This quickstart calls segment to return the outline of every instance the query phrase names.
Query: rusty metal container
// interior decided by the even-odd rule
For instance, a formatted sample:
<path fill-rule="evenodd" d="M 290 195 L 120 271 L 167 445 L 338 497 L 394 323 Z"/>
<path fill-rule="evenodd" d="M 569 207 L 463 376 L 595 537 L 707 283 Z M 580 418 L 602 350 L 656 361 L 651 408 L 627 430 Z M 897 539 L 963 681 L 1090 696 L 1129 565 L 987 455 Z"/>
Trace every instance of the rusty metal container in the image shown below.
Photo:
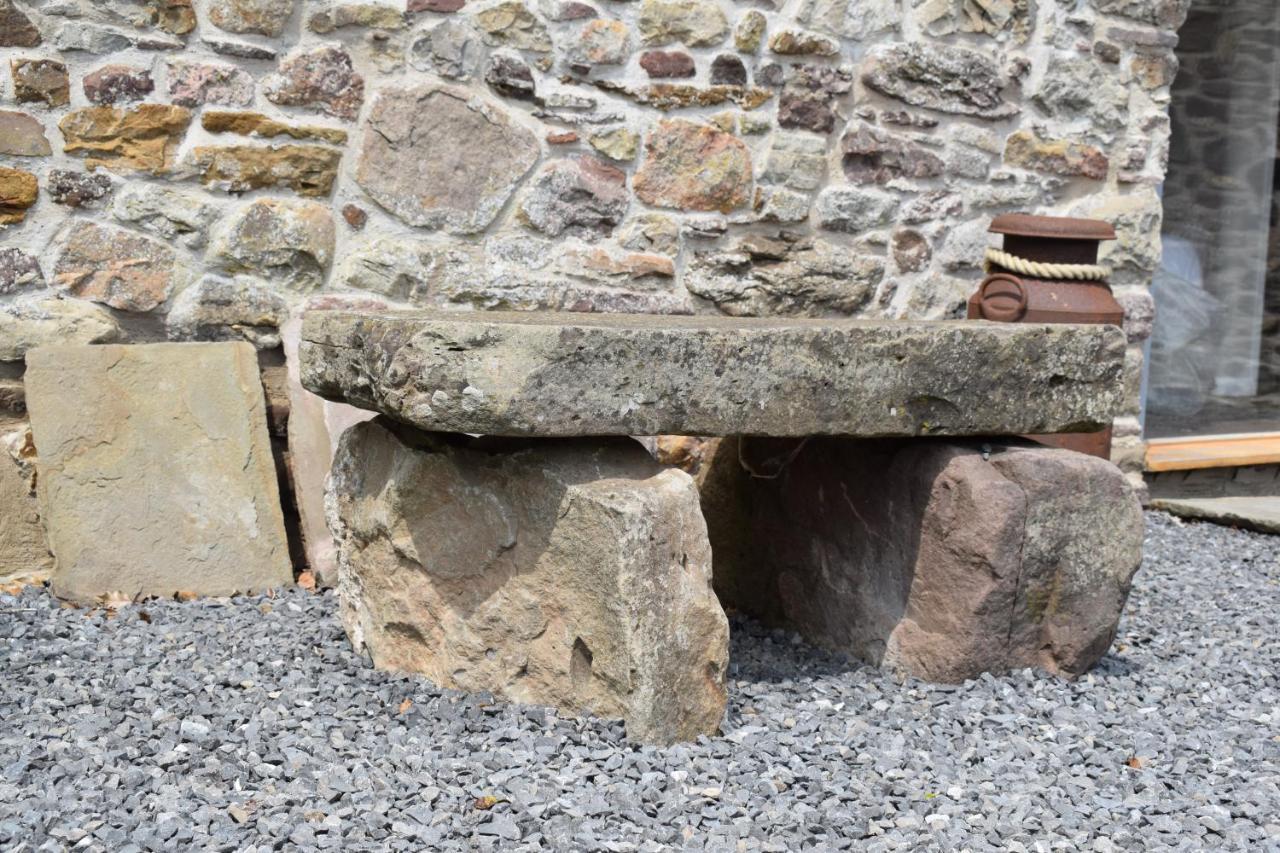
<path fill-rule="evenodd" d="M 968 302 L 968 318 L 1001 322 L 1109 324 L 1122 326 L 1124 313 L 1105 280 L 1080 280 L 1033 277 L 993 261 L 988 264 L 988 275 Z M 1111 224 L 1096 220 L 1016 214 L 995 217 L 989 231 L 1003 235 L 1003 251 L 1024 261 L 1051 264 L 1096 265 L 1101 241 L 1117 239 Z M 1111 432 L 1109 428 L 1100 433 L 1026 436 L 1042 444 L 1074 450 L 1105 458 L 1110 458 Z"/>

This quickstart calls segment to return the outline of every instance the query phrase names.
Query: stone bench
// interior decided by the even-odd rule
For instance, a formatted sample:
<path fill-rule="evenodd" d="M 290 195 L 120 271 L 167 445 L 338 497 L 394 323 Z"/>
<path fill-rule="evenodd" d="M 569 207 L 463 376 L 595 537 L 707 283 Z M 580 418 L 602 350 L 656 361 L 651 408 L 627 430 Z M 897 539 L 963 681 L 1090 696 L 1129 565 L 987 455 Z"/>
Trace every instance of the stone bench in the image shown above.
<path fill-rule="evenodd" d="M 339 554 L 339 593 L 346 632 L 381 667 L 423 673 L 442 685 L 625 719 L 630 737 L 660 744 L 716 731 L 724 706 L 729 631 L 720 601 L 800 632 L 816 643 L 921 677 L 956 681 L 984 671 L 1031 665 L 1073 674 L 1092 664 L 1108 648 L 1141 548 L 1141 512 L 1123 476 L 1111 464 L 1067 451 L 963 438 L 1091 430 L 1107 425 L 1120 405 L 1124 335 L 1113 327 L 488 313 L 312 311 L 303 322 L 301 380 L 313 393 L 384 414 L 345 433 L 329 480 L 328 511 Z M 710 443 L 698 477 L 658 462 L 630 437 L 657 434 L 732 437 Z"/>

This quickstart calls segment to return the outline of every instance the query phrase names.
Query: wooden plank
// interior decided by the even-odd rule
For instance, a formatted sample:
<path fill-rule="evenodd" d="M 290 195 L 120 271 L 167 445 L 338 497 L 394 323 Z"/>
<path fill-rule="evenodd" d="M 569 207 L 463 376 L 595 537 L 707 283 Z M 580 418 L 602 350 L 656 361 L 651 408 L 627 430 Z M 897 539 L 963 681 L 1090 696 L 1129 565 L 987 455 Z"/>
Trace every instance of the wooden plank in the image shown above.
<path fill-rule="evenodd" d="M 1206 469 L 1210 468 L 1255 466 L 1280 463 L 1280 432 L 1243 435 L 1219 436 L 1153 440 L 1149 442 L 1146 454 L 1146 470 L 1153 472 Z"/>

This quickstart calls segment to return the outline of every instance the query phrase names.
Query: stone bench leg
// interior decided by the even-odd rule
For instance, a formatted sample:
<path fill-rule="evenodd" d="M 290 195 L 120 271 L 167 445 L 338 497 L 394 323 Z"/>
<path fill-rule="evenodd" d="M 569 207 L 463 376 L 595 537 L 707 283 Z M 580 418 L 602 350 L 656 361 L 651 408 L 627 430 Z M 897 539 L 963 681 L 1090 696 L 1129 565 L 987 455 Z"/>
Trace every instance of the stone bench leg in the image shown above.
<path fill-rule="evenodd" d="M 715 556 L 715 584 L 722 601 L 769 622 L 795 629 L 812 642 L 904 673 L 934 681 L 957 682 L 986 672 L 1033 666 L 1074 676 L 1090 668 L 1108 650 L 1140 559 L 1144 525 L 1140 506 L 1123 474 L 1108 462 L 1068 451 L 1012 444 L 974 442 L 824 438 L 805 443 L 724 439 L 698 476 Z M 762 475 L 751 477 L 741 462 Z"/>
<path fill-rule="evenodd" d="M 327 514 L 337 542 L 342 619 L 350 639 L 381 668 L 421 673 L 443 687 L 489 692 L 513 701 L 625 719 L 629 738 L 666 744 L 717 731 L 723 717 L 728 649 L 728 623 L 711 587 L 711 554 L 695 483 L 685 472 L 661 467 L 630 439 L 501 440 L 419 432 L 381 419 L 350 428 L 341 441 L 330 480 Z"/>

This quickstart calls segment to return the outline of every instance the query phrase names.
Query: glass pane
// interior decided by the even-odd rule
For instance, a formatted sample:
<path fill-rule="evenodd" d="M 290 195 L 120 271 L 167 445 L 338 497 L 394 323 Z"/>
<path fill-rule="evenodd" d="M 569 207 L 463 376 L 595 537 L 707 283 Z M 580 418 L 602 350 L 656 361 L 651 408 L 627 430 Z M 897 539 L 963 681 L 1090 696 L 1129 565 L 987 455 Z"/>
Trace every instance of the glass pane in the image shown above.
<path fill-rule="evenodd" d="M 1163 191 L 1165 213 L 1163 262 L 1151 285 L 1158 315 L 1149 353 L 1146 417 L 1147 437 L 1224 434 L 1280 430 L 1280 201 L 1276 192 L 1277 129 L 1280 116 L 1280 4 L 1255 0 L 1195 0 L 1178 47 L 1181 69 L 1173 87 L 1171 110 L 1173 134 L 1168 172 Z"/>

